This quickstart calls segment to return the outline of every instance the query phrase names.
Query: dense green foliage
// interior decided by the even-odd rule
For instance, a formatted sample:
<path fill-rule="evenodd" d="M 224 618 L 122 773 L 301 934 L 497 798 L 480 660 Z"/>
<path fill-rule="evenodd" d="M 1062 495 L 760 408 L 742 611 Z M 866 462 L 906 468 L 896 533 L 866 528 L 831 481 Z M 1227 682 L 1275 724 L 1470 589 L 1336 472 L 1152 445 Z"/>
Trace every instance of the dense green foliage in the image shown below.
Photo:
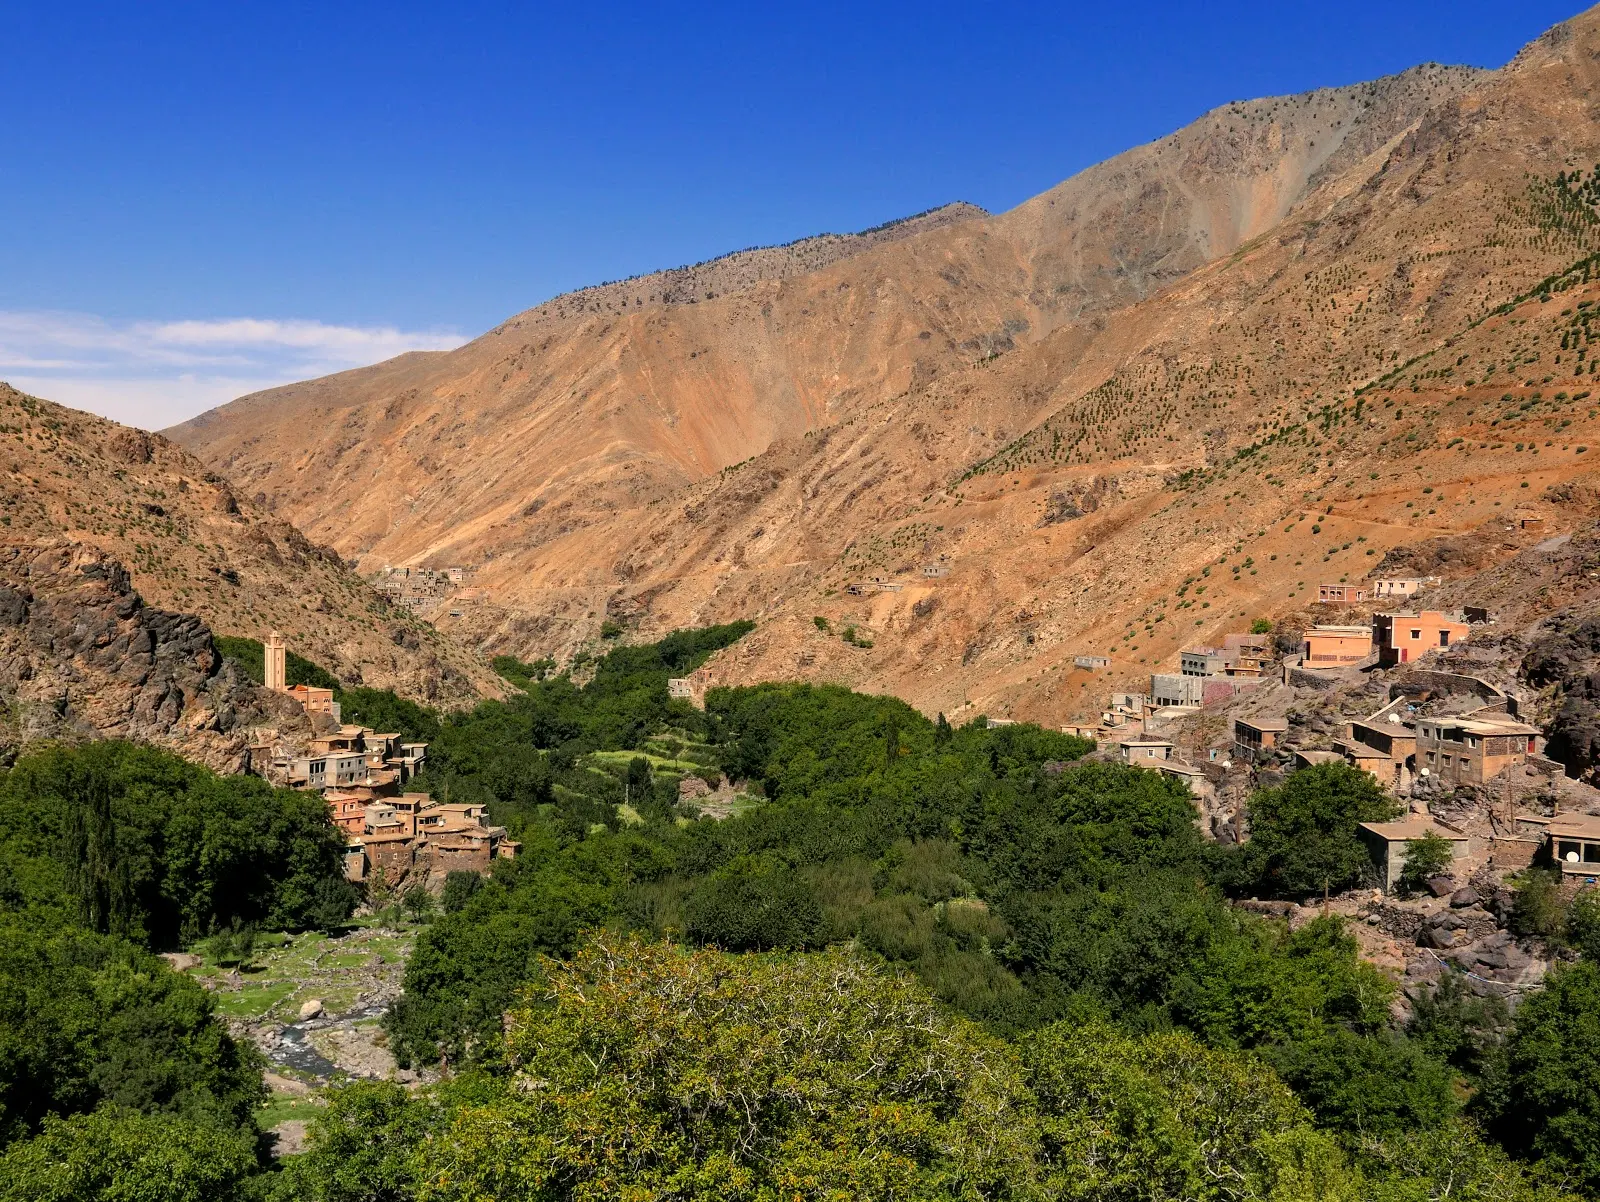
<path fill-rule="evenodd" d="M 1290 929 L 1229 904 L 1237 894 L 1304 897 L 1362 882 L 1371 867 L 1356 824 L 1393 816 L 1392 803 L 1362 774 L 1338 765 L 1297 772 L 1251 801 L 1252 841 L 1235 850 L 1202 841 L 1187 788 L 1169 776 L 1084 757 L 1092 743 L 1032 726 L 930 721 L 898 700 L 800 684 L 712 690 L 703 711 L 669 697 L 666 684 L 748 629 L 741 623 L 610 650 L 562 675 L 548 663 L 495 662 L 520 694 L 447 716 L 373 689 L 342 690 L 346 717 L 432 744 L 421 787 L 454 801 L 481 801 L 525 846 L 487 879 L 454 872 L 418 938 L 387 1033 L 401 1064 L 448 1064 L 449 1083 L 420 1094 L 371 1083 L 334 1090 L 305 1156 L 260 1173 L 249 1111 L 259 1091 L 255 1058 L 222 1036 L 204 995 L 141 949 L 207 939 L 247 959 L 253 927 L 318 925 L 348 912 L 333 832 L 320 799 L 216 777 L 157 752 L 114 744 L 36 754 L 0 779 L 0 1174 L 17 1197 L 163 1197 L 155 1163 L 173 1160 L 171 1196 L 334 1200 L 834 1197 L 1122 1199 L 1559 1199 L 1537 1164 L 1600 1184 L 1597 981 L 1587 963 L 1565 971 L 1514 1015 L 1450 978 L 1413 998 L 1411 1022 L 1395 1025 L 1396 984 L 1365 961 L 1337 917 Z M 1518 904 L 1529 929 L 1584 950 L 1600 943 L 1600 907 L 1564 901 L 1531 873 Z M 715 799 L 679 800 L 689 776 L 723 787 Z"/>
<path fill-rule="evenodd" d="M 260 1167 L 251 1135 L 181 1118 L 108 1108 L 66 1119 L 52 1119 L 39 1137 L 16 1144 L 0 1155 L 0 1202 L 228 1202 L 246 1197 L 252 1179 Z"/>
<path fill-rule="evenodd" d="M 1010 1043 L 939 1006 L 919 985 L 854 951 L 738 955 L 602 934 L 579 944 L 569 959 L 539 965 L 539 982 L 510 1011 L 501 1072 L 463 1076 L 422 1097 L 379 1083 L 341 1088 L 311 1129 L 311 1151 L 288 1169 L 279 1197 L 335 1202 L 380 1199 L 704 1200 L 719 1202 L 782 1198 L 1008 1199 L 1059 1202 L 1419 1202 L 1448 1198 L 1569 1202 L 1458 1120 L 1381 1139 L 1344 1142 L 1315 1126 L 1312 1115 L 1263 1061 L 1174 1031 L 1138 1035 L 1106 1023 L 1057 1022 Z"/>
<path fill-rule="evenodd" d="M 45 1120 L 112 1105 L 133 1111 L 172 1113 L 226 1127 L 248 1128 L 253 1107 L 261 1099 L 260 1060 L 251 1046 L 235 1044 L 212 1018 L 210 998 L 194 981 L 168 970 L 161 960 L 119 939 L 73 930 L 54 932 L 33 928 L 14 917 L 0 921 L 0 1145 L 37 1132 Z"/>
<path fill-rule="evenodd" d="M 1401 812 L 1371 776 L 1339 764 L 1320 764 L 1295 772 L 1277 787 L 1259 792 L 1249 806 L 1250 837 L 1239 865 L 1241 885 L 1266 895 L 1301 898 L 1322 892 L 1326 888 L 1339 892 L 1373 878 L 1371 855 L 1357 836 L 1358 823 L 1391 820 Z"/>
<path fill-rule="evenodd" d="M 52 747 L 24 757 L 0 781 L 0 907 L 47 911 L 99 932 L 121 935 L 159 949 L 177 946 L 218 929 L 242 924 L 297 929 L 312 925 L 331 900 L 348 914 L 351 900 L 340 886 L 342 841 L 320 796 L 272 788 L 257 777 L 222 777 L 159 749 L 109 741 L 76 748 Z"/>
<path fill-rule="evenodd" d="M 1525 1153 L 1546 1157 L 1576 1173 L 1592 1191 L 1600 1188 L 1600 964 L 1587 962 L 1556 971 L 1546 989 L 1522 1001 L 1508 1045 L 1508 1098 L 1500 1118 L 1511 1146 Z"/>
<path fill-rule="evenodd" d="M 214 1015 L 210 994 L 149 951 L 205 938 L 248 949 L 254 927 L 295 928 L 347 916 L 355 900 L 341 875 L 341 839 L 320 796 L 273 789 L 258 778 L 218 776 L 164 751 L 118 742 L 49 747 L 24 756 L 0 780 L 0 1199 L 215 1199 L 235 1197 L 261 1169 L 254 1110 L 263 1099 L 262 1060 L 252 1045 L 235 1043 Z"/>

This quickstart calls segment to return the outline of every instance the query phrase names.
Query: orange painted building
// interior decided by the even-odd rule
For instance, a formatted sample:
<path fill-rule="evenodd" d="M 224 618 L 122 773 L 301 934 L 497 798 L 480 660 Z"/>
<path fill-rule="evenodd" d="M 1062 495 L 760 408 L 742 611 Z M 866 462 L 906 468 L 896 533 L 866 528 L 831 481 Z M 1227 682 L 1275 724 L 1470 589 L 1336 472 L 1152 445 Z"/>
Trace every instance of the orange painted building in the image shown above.
<path fill-rule="evenodd" d="M 1315 626 L 1305 634 L 1303 646 L 1304 666 L 1314 668 L 1338 667 L 1361 662 L 1372 652 L 1373 634 L 1367 627 Z"/>
<path fill-rule="evenodd" d="M 1440 611 L 1422 611 L 1418 613 L 1374 614 L 1370 641 L 1378 647 L 1381 664 L 1386 667 L 1414 662 L 1431 650 L 1450 646 L 1467 639 L 1471 628 L 1465 621 Z"/>

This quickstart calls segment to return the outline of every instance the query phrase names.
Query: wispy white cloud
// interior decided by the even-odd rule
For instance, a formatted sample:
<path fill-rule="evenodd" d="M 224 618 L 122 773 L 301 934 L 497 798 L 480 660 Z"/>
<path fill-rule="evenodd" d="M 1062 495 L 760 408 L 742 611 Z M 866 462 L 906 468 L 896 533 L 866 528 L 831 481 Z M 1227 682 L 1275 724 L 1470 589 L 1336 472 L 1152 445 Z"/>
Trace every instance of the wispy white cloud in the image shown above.
<path fill-rule="evenodd" d="M 82 313 L 0 311 L 0 378 L 25 391 L 148 429 L 165 427 L 241 395 L 264 388 L 378 362 L 409 351 L 451 349 L 465 340 L 449 331 L 405 331 L 397 328 L 330 325 L 319 321 L 242 318 L 156 322 L 115 322 Z"/>

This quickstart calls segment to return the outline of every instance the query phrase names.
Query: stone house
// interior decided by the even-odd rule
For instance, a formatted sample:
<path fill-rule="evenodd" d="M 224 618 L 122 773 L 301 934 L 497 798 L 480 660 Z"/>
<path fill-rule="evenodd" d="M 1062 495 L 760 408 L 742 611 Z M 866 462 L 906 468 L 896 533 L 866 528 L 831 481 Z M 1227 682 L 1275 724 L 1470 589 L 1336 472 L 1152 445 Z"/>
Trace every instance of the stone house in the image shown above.
<path fill-rule="evenodd" d="M 1418 772 L 1427 774 L 1452 785 L 1480 785 L 1492 780 L 1508 768 L 1524 763 L 1527 757 L 1537 751 L 1538 728 L 1517 721 L 1502 713 L 1479 710 L 1459 717 L 1430 717 L 1417 719 L 1415 760 Z"/>
<path fill-rule="evenodd" d="M 1389 789 L 1398 788 L 1415 768 L 1414 762 L 1417 739 L 1414 725 L 1407 725 L 1397 712 L 1380 712 L 1367 720 L 1351 721 L 1347 737 L 1337 742 L 1336 746 L 1352 764 L 1370 772 Z"/>

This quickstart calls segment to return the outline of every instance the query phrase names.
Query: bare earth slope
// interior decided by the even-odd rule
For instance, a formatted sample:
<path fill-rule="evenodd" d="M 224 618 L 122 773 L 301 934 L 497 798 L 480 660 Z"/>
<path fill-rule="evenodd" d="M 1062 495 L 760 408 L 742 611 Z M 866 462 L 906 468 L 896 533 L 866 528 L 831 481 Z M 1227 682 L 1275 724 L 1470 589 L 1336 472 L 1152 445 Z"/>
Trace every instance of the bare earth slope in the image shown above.
<path fill-rule="evenodd" d="M 467 639 L 519 653 L 572 650 L 610 613 L 649 631 L 743 615 L 763 622 L 723 659 L 726 678 L 819 677 L 897 693 L 926 708 L 1064 721 L 1092 705 L 1107 686 L 1168 665 L 1177 647 L 1304 605 L 1322 579 L 1361 578 L 1392 546 L 1477 532 L 1514 548 L 1526 537 L 1506 515 L 1538 509 L 1552 534 L 1589 518 L 1600 425 L 1591 395 L 1588 315 L 1600 292 L 1588 267 L 1500 313 L 1494 310 L 1600 248 L 1595 206 L 1562 176 L 1600 161 L 1600 20 L 1592 12 L 1556 28 L 1495 74 L 1426 68 L 1368 86 L 1225 107 L 1178 134 L 1105 163 L 1003 216 L 967 218 L 863 249 L 810 272 L 683 304 L 664 304 L 646 287 L 626 308 L 526 313 L 459 351 L 244 399 L 174 432 L 212 462 L 363 563 L 481 561 L 496 603 L 459 620 Z M 1112 655 L 1110 674 L 1073 670 L 1076 654 Z M 851 593 L 876 576 L 900 589 Z M 853 623 L 870 650 L 838 638 Z"/>
<path fill-rule="evenodd" d="M 337 552 L 312 544 L 292 525 L 235 496 L 231 487 L 192 455 L 163 438 L 28 396 L 0 383 L 0 544 L 59 544 L 107 552 L 125 565 L 139 594 L 154 607 L 199 616 L 214 632 L 260 638 L 273 627 L 286 633 L 294 649 L 350 682 L 390 687 L 413 697 L 449 703 L 500 693 L 499 683 L 468 651 L 388 603 L 345 566 Z"/>
<path fill-rule="evenodd" d="M 527 311 L 454 353 L 419 355 L 242 399 L 170 431 L 241 488 L 368 568 L 392 562 L 502 560 L 508 579 L 548 560 L 552 540 L 672 493 L 786 440 L 826 428 L 933 379 L 1140 298 L 1273 225 L 1331 165 L 1369 152 L 1413 123 L 1429 105 L 1470 85 L 1474 71 L 1429 67 L 1373 84 L 1225 107 L 1176 134 L 1084 172 L 1008 215 L 990 219 L 970 206 L 951 206 L 862 236 L 819 238 L 572 294 Z M 973 445 L 986 448 L 996 431 L 986 426 Z"/>

